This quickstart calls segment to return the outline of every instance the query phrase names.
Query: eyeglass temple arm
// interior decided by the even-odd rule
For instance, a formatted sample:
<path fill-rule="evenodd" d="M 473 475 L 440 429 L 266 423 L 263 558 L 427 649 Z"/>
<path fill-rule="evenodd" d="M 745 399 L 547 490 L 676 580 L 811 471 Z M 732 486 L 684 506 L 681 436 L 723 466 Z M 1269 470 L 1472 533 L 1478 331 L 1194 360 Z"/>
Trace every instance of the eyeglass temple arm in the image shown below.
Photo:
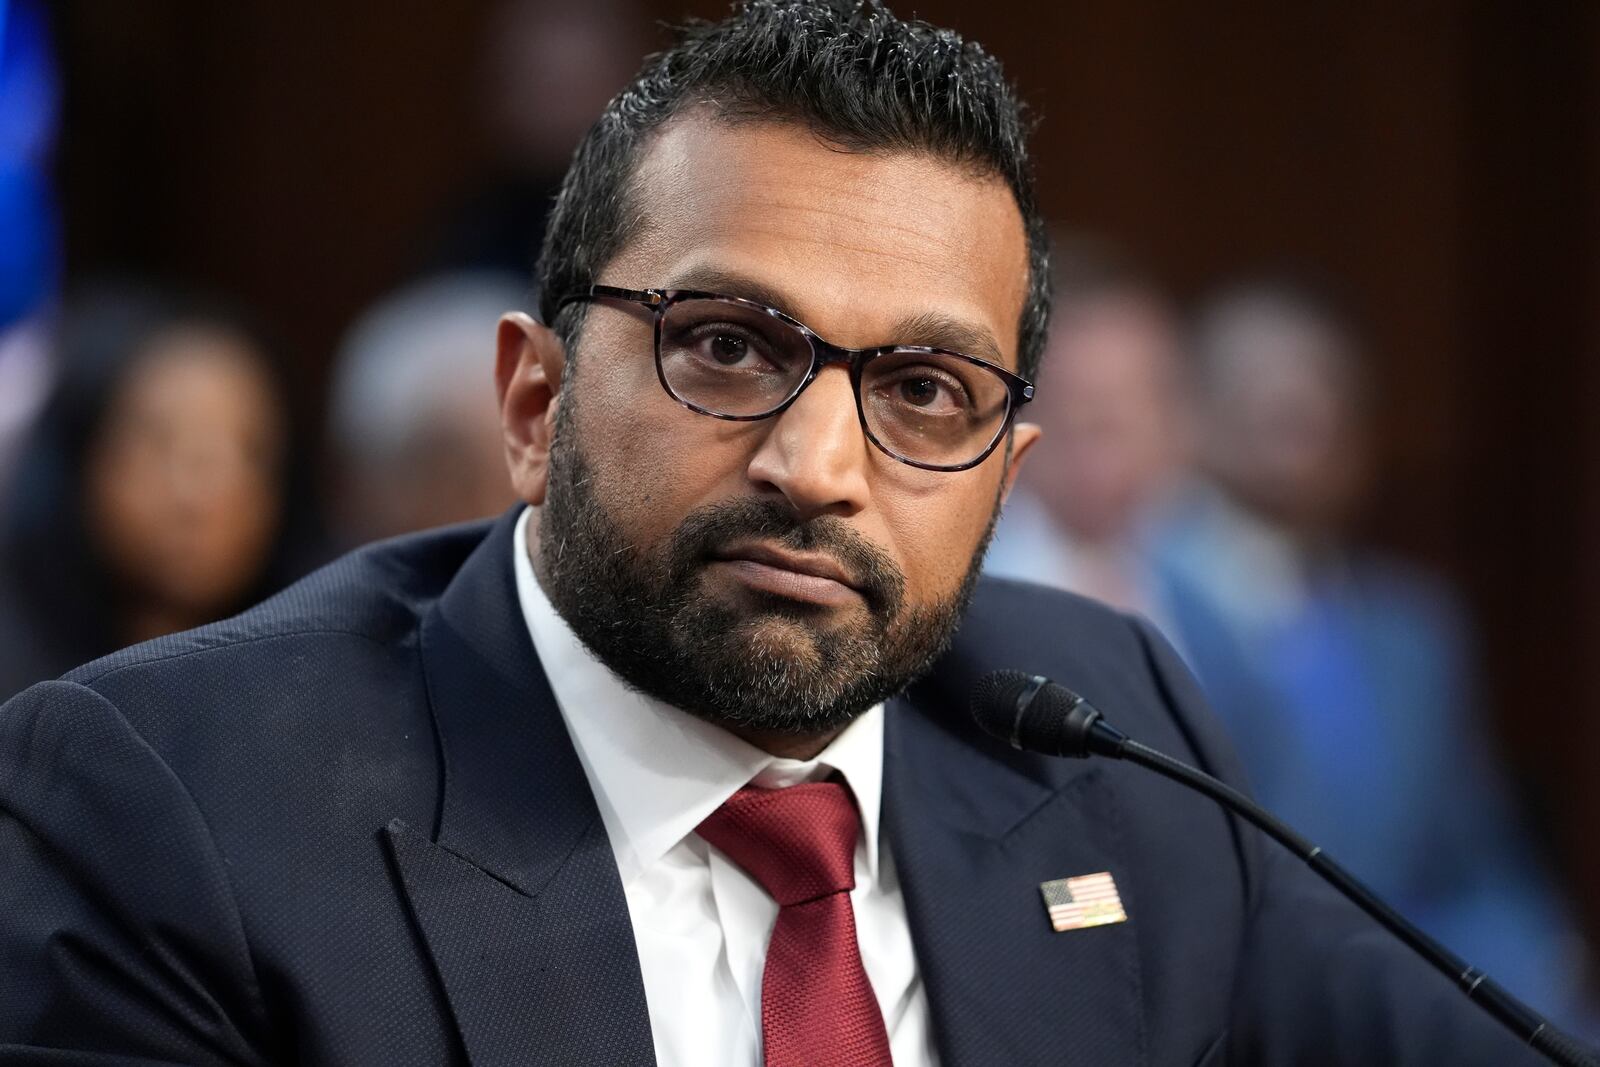
<path fill-rule="evenodd" d="M 558 310 L 572 303 L 597 298 L 615 299 L 638 303 L 653 308 L 658 307 L 665 299 L 661 290 L 635 290 L 597 284 L 562 297 L 557 306 Z"/>

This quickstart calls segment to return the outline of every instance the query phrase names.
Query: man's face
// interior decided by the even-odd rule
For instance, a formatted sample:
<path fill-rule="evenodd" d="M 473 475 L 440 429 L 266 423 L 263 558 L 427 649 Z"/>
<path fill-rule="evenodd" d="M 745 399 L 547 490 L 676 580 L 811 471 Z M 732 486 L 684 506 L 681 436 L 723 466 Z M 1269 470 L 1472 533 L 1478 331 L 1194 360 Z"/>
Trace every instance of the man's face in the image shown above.
<path fill-rule="evenodd" d="M 897 461 L 874 447 L 862 433 L 848 370 L 829 366 L 782 415 L 754 422 L 723 421 L 690 411 L 663 391 L 654 367 L 650 313 L 640 306 L 591 303 L 565 382 L 553 335 L 525 319 L 502 322 L 500 372 L 513 477 L 523 498 L 542 505 L 536 559 L 546 591 L 581 637 L 629 682 L 698 714 L 757 733 L 823 734 L 906 684 L 944 647 L 959 615 L 999 501 L 1036 430 L 1019 426 L 1008 459 L 1004 445 L 967 472 L 930 472 Z M 647 222 L 597 280 L 616 287 L 701 289 L 771 303 L 839 346 L 918 344 L 955 349 L 1017 368 L 1017 326 L 1026 291 L 1026 245 L 1021 217 L 1006 184 L 919 154 L 858 154 L 830 148 L 802 127 L 785 124 L 722 125 L 691 114 L 668 125 L 642 160 L 633 195 Z M 538 387 L 518 393 L 524 375 L 542 381 L 552 410 L 540 407 Z"/>
<path fill-rule="evenodd" d="M 1039 419 L 1052 440 L 1052 464 L 1030 468 L 1028 476 L 1072 535 L 1089 543 L 1115 543 L 1130 540 L 1154 503 L 1169 489 L 1188 457 L 1188 419 L 1179 374 L 1176 331 L 1158 304 L 1131 290 L 1091 296 L 1055 316 L 1048 352 L 1049 370 Z"/>
<path fill-rule="evenodd" d="M 1341 341 L 1319 326 L 1282 313 L 1240 311 L 1210 338 L 1212 353 L 1209 388 L 1206 457 L 1211 474 L 1245 505 L 1307 537 L 1321 539 L 1338 532 L 1351 517 L 1367 485 L 1370 457 L 1357 393 Z"/>

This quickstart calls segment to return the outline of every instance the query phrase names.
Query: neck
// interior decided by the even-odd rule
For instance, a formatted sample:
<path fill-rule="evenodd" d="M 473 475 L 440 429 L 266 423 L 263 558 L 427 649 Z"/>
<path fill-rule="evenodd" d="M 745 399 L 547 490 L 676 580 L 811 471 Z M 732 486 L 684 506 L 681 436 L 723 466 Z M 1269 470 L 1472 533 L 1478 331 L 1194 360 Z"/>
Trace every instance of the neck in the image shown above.
<path fill-rule="evenodd" d="M 737 726 L 724 726 L 728 731 L 748 743 L 776 757 L 803 761 L 813 759 L 821 753 L 843 729 L 837 729 L 821 734 L 799 735 L 766 731 Z"/>
<path fill-rule="evenodd" d="M 120 636 L 127 643 L 137 643 L 189 629 L 207 620 L 199 614 L 164 605 L 148 604 L 128 607 L 123 616 Z"/>

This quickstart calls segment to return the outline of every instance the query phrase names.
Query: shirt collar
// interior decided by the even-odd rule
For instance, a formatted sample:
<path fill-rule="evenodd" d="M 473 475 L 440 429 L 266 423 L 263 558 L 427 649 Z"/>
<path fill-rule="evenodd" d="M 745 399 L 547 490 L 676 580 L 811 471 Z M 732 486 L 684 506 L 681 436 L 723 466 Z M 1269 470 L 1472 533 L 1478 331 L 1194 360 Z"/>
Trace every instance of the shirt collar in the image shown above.
<path fill-rule="evenodd" d="M 529 558 L 527 527 L 535 512 L 529 507 L 519 516 L 513 536 L 516 590 L 528 630 L 597 801 L 625 886 L 649 868 L 742 786 L 752 783 L 772 789 L 840 773 L 851 788 L 859 808 L 869 874 L 878 877 L 883 741 L 883 706 L 879 704 L 857 717 L 815 759 L 804 761 L 775 757 L 708 722 L 629 687 L 586 647 L 554 607 L 537 580 Z"/>

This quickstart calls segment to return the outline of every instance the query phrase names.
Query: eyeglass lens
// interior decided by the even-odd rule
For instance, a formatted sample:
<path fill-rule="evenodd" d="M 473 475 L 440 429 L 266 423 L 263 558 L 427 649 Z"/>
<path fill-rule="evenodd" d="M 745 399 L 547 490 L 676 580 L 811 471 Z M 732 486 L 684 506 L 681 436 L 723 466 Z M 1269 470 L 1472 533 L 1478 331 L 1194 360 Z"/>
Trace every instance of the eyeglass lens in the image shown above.
<path fill-rule="evenodd" d="M 760 308 L 726 300 L 694 298 L 674 302 L 663 312 L 660 324 L 659 363 L 664 383 L 678 399 L 717 415 L 755 417 L 771 413 L 786 402 L 802 384 L 812 365 L 811 341 L 801 330 Z M 1009 411 L 1009 386 L 986 367 L 949 355 L 896 350 L 867 361 L 860 382 L 860 407 L 869 431 L 885 449 L 903 458 L 935 466 L 957 466 L 976 459 L 994 442 Z"/>

